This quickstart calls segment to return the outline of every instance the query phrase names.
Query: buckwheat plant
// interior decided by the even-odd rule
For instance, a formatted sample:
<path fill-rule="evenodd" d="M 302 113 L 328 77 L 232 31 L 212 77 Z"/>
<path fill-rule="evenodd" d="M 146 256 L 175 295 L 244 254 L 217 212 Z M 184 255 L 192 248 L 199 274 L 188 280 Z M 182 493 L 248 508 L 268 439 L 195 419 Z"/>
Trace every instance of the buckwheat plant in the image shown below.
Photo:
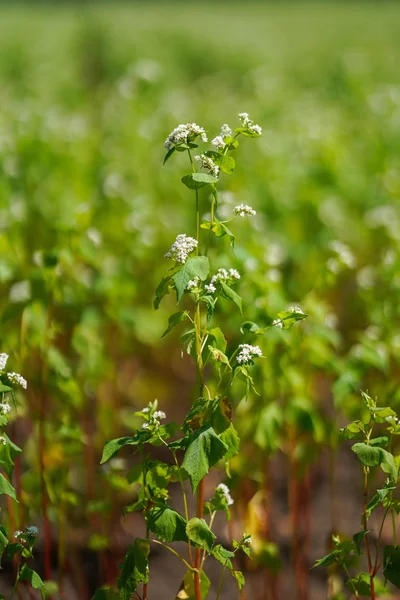
<path fill-rule="evenodd" d="M 400 509 L 399 500 L 393 497 L 398 485 L 398 472 L 400 461 L 400 456 L 392 454 L 395 437 L 400 435 L 400 426 L 399 419 L 391 407 L 379 407 L 376 401 L 365 392 L 361 392 L 365 407 L 362 418 L 349 424 L 340 431 L 343 440 L 358 440 L 351 448 L 361 464 L 363 477 L 363 495 L 361 521 L 361 529 L 349 539 L 342 539 L 336 534 L 332 535 L 334 551 L 316 562 L 314 566 L 325 566 L 338 565 L 342 567 L 347 578 L 345 584 L 351 595 L 357 598 L 368 597 L 374 600 L 379 597 L 386 597 L 391 593 L 385 588 L 383 580 L 378 576 L 381 571 L 385 579 L 400 589 L 400 548 L 397 544 L 396 519 Z M 383 545 L 382 541 L 385 523 L 390 517 L 393 545 Z M 350 570 L 356 566 L 364 553 L 365 570 L 351 575 Z M 369 524 L 373 512 L 375 517 L 374 522 L 376 528 Z M 344 598 L 344 594 L 340 593 L 333 598 Z"/>
<path fill-rule="evenodd" d="M 0 353 L 0 465 L 7 477 L 0 472 L 0 495 L 7 495 L 13 502 L 18 502 L 15 489 L 11 483 L 16 457 L 21 453 L 21 449 L 13 443 L 5 432 L 5 428 L 11 419 L 12 411 L 11 400 L 16 406 L 15 397 L 15 389 L 19 387 L 27 390 L 27 382 L 20 374 L 6 370 L 9 357 L 7 353 Z M 33 550 L 38 534 L 38 529 L 32 525 L 28 526 L 22 531 L 16 531 L 12 535 L 2 521 L 0 525 L 0 561 L 4 554 L 10 560 L 15 560 L 17 566 L 15 583 L 11 593 L 10 600 L 15 596 L 19 582 L 29 582 L 32 588 L 40 590 L 44 598 L 45 585 L 39 575 L 29 567 L 25 560 L 33 557 Z M 10 535 L 15 539 L 9 541 Z M 5 597 L 0 595 L 0 600 Z"/>
<path fill-rule="evenodd" d="M 263 357 L 261 348 L 247 338 L 265 332 L 250 320 L 243 323 L 241 330 L 246 339 L 230 347 L 220 327 L 214 323 L 221 298 L 229 302 L 242 314 L 242 300 L 237 290 L 242 273 L 228 265 L 211 265 L 207 254 L 214 235 L 218 239 L 226 236 L 233 246 L 234 236 L 228 226 L 228 220 L 255 217 L 256 212 L 252 207 L 242 204 L 236 206 L 230 219 L 223 221 L 218 218 L 218 187 L 222 174 L 231 175 L 235 168 L 235 160 L 231 153 L 237 150 L 241 138 L 259 138 L 262 133 L 261 127 L 253 123 L 247 113 L 240 113 L 240 126 L 233 130 L 226 123 L 211 143 L 211 148 L 198 150 L 199 145 L 209 143 L 205 129 L 193 123 L 179 125 L 167 138 L 164 164 L 174 155 L 180 154 L 188 160 L 190 171 L 180 180 L 193 193 L 195 210 L 193 231 L 178 234 L 165 254 L 168 271 L 157 288 L 154 303 L 156 310 L 164 297 L 172 291 L 176 293 L 177 303 L 183 307 L 170 316 L 164 336 L 177 326 L 187 326 L 181 337 L 182 350 L 194 359 L 196 375 L 194 401 L 181 427 L 165 422 L 166 416 L 155 400 L 135 414 L 142 419 L 141 427 L 131 436 L 106 442 L 101 463 L 108 461 L 124 446 L 131 445 L 140 457 L 139 468 L 129 474 L 129 481 L 140 485 L 139 499 L 125 511 L 141 511 L 146 523 L 146 536 L 142 539 L 137 538 L 127 551 L 118 582 L 119 597 L 127 600 L 133 596 L 147 600 L 148 560 L 151 544 L 164 546 L 181 561 L 187 570 L 176 598 L 205 599 L 211 586 L 205 571 L 206 561 L 211 557 L 221 563 L 221 575 L 216 594 L 218 600 L 227 575 L 232 575 L 241 591 L 244 584 L 244 575 L 234 567 L 235 554 L 240 551 L 250 556 L 251 536 L 246 534 L 225 548 L 217 540 L 212 526 L 217 512 L 222 511 L 229 520 L 233 499 L 226 484 L 219 484 L 211 498 L 205 499 L 204 480 L 210 469 L 222 461 L 226 463 L 239 452 L 239 438 L 232 421 L 231 385 L 237 378 L 245 383 L 247 395 L 254 388 L 251 369 Z M 305 317 L 304 313 L 293 310 L 283 312 L 269 322 L 268 327 L 277 326 L 285 328 Z M 171 482 L 179 482 L 183 500 L 183 515 L 170 506 L 168 487 Z M 171 464 L 155 460 L 149 454 L 148 446 L 164 446 L 171 456 Z M 189 480 L 192 491 L 196 496 L 196 515 L 190 515 L 185 480 Z M 200 199 L 210 201 L 209 218 L 202 221 L 200 209 Z M 168 545 L 173 541 L 187 545 L 185 554 Z"/>

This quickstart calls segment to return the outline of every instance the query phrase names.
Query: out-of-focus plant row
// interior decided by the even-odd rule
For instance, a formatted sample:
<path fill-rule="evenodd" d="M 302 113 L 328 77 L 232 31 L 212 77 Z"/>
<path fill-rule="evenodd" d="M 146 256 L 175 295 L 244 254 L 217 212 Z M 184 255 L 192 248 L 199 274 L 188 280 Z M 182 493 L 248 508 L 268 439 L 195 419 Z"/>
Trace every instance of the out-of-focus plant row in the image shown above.
<path fill-rule="evenodd" d="M 38 523 L 44 555 L 44 577 L 61 581 L 71 569 L 84 599 L 92 587 L 115 580 L 111 556 L 120 521 L 120 506 L 135 499 L 135 491 L 121 474 L 126 458 L 98 467 L 104 441 L 131 433 L 141 422 L 132 414 L 157 397 L 160 407 L 177 420 L 190 404 L 194 374 L 175 348 L 179 333 L 160 339 L 176 301 L 170 296 L 156 313 L 149 299 L 166 267 L 160 260 L 171 245 L 170 223 L 191 236 L 195 227 L 191 194 L 173 184 L 180 171 L 179 160 L 170 162 L 168 175 L 160 168 L 165 152 L 161 142 L 178 122 L 197 121 L 206 114 L 210 137 L 217 135 L 221 120 L 247 109 L 264 128 L 264 136 L 244 153 L 232 181 L 227 178 L 219 198 L 221 216 L 231 216 L 233 207 L 242 203 L 256 208 L 257 218 L 246 220 L 232 250 L 228 235 L 218 247 L 220 266 L 235 267 L 238 260 L 247 273 L 240 292 L 254 322 L 243 325 L 251 340 L 283 308 L 299 305 L 310 317 L 287 332 L 275 327 L 261 342 L 265 359 L 254 367 L 253 376 L 259 393 L 241 401 L 235 410 L 242 441 L 241 453 L 231 463 L 235 502 L 232 525 L 253 531 L 254 565 L 269 569 L 265 593 L 276 599 L 276 578 L 281 562 L 273 533 L 274 511 L 270 472 L 278 459 L 287 471 L 292 556 L 300 598 L 307 599 L 308 567 L 322 552 L 306 554 L 311 525 L 310 509 L 315 465 L 330 464 L 332 510 L 320 539 L 341 528 L 340 514 L 335 511 L 335 457 L 339 427 L 360 414 L 359 388 L 368 390 L 396 410 L 399 406 L 400 296 L 400 164 L 400 74 L 396 60 L 400 44 L 399 9 L 395 6 L 310 6 L 283 8 L 275 6 L 193 7 L 163 3 L 159 6 L 33 12 L 2 9 L 0 24 L 0 308 L 1 348 L 28 381 L 28 392 L 18 396 L 8 434 L 23 451 L 12 476 L 20 503 L 9 501 L 8 512 L 12 530 Z M 68 554 L 73 544 L 99 553 L 98 574 L 88 583 L 81 565 Z M 231 341 L 239 337 L 236 320 L 220 312 Z"/>

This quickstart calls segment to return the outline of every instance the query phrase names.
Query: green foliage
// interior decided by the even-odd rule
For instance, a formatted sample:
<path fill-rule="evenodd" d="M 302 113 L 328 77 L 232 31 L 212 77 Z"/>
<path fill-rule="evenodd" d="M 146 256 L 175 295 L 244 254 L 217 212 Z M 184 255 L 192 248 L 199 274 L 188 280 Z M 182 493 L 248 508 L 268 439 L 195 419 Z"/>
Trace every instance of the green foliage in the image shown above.
<path fill-rule="evenodd" d="M 195 546 L 199 547 L 211 553 L 216 536 L 209 528 L 205 520 L 195 517 L 194 517 L 188 521 L 186 525 L 186 533 L 191 542 L 195 544 Z"/>
<path fill-rule="evenodd" d="M 150 551 L 150 545 L 147 539 L 136 538 L 132 545 L 128 549 L 123 562 L 121 570 L 121 574 L 117 581 L 119 591 L 121 600 L 130 600 L 132 595 L 136 591 L 138 584 L 148 582 L 148 558 Z"/>
<path fill-rule="evenodd" d="M 186 471 L 189 477 L 193 492 L 196 490 L 198 485 L 205 475 L 209 472 L 210 468 L 220 461 L 227 453 L 228 447 L 215 432 L 211 426 L 194 432 L 190 437 L 181 467 Z"/>
<path fill-rule="evenodd" d="M 210 267 L 208 258 L 204 256 L 196 256 L 188 259 L 186 263 L 181 267 L 173 277 L 177 293 L 177 300 L 180 301 L 186 289 L 188 282 L 196 277 L 199 277 L 201 281 L 205 281 L 210 271 Z"/>
<path fill-rule="evenodd" d="M 187 523 L 183 516 L 166 504 L 159 504 L 150 508 L 149 512 L 147 514 L 147 524 L 150 530 L 160 539 L 164 542 L 168 543 L 176 541 L 187 542 L 187 535 L 186 531 Z"/>

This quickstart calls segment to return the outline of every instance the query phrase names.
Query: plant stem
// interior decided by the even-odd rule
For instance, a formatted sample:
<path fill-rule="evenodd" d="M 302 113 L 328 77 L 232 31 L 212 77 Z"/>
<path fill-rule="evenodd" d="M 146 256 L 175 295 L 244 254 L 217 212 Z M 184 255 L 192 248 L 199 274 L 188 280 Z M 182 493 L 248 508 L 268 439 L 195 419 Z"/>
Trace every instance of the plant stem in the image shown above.
<path fill-rule="evenodd" d="M 195 570 L 180 554 L 171 547 L 158 540 L 154 539 L 150 539 L 149 541 L 159 545 L 170 551 L 172 553 L 177 557 L 178 557 L 181 562 L 191 571 L 195 571 Z"/>
<path fill-rule="evenodd" d="M 370 577 L 370 582 L 371 600 L 376 600 L 374 585 L 374 572 L 373 568 L 370 548 L 369 537 L 368 533 L 366 533 L 365 538 L 366 548 L 367 554 L 368 566 Z M 367 532 L 367 509 L 368 487 L 368 474 L 369 470 L 368 467 L 364 467 L 364 491 L 363 514 L 363 523 L 364 531 Z"/>
<path fill-rule="evenodd" d="M 219 600 L 223 585 L 224 581 L 224 575 L 226 567 L 224 566 L 223 566 L 221 574 L 218 588 L 216 598 L 216 600 Z"/>
<path fill-rule="evenodd" d="M 19 581 L 20 567 L 21 556 L 19 554 L 17 566 L 17 571 L 15 583 L 13 587 L 12 592 L 10 598 L 10 600 L 14 597 L 15 592 L 17 589 Z"/>

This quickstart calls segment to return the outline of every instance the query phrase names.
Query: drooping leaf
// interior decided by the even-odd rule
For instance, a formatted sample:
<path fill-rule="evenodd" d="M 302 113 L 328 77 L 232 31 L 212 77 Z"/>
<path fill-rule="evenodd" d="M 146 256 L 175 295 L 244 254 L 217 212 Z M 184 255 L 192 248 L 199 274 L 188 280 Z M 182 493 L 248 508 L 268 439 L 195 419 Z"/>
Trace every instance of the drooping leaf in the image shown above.
<path fill-rule="evenodd" d="M 192 571 L 188 570 L 185 575 L 183 581 L 177 594 L 175 600 L 195 600 L 194 575 Z M 203 570 L 201 571 L 200 582 L 202 600 L 204 600 L 207 598 L 210 587 L 210 582 L 207 576 Z"/>
<path fill-rule="evenodd" d="M 245 584 L 245 578 L 242 572 L 237 570 L 232 570 L 231 573 L 232 575 L 235 579 L 238 585 L 240 591 L 242 591 L 243 588 Z"/>
<path fill-rule="evenodd" d="M 216 537 L 214 533 L 210 530 L 208 525 L 205 520 L 200 518 L 194 517 L 187 522 L 186 527 L 186 533 L 188 538 L 197 546 L 211 553 L 213 544 Z"/>
<path fill-rule="evenodd" d="M 379 466 L 382 460 L 381 452 L 381 448 L 372 447 L 364 443 L 359 442 L 353 445 L 351 449 L 356 454 L 360 461 L 364 466 L 372 467 Z"/>
<path fill-rule="evenodd" d="M 230 238 L 230 242 L 232 246 L 234 245 L 235 237 L 231 231 L 224 223 L 215 219 L 212 223 L 206 220 L 201 224 L 201 228 L 207 230 L 212 231 L 216 237 L 222 237 L 226 235 Z"/>
<path fill-rule="evenodd" d="M 147 521 L 149 529 L 161 540 L 166 543 L 169 543 L 175 541 L 187 541 L 186 528 L 186 521 L 183 516 L 166 504 L 161 504 L 153 507 L 148 511 Z"/>
<path fill-rule="evenodd" d="M 185 264 L 180 267 L 173 277 L 177 293 L 177 300 L 180 301 L 187 286 L 188 282 L 196 277 L 200 277 L 200 280 L 205 281 L 209 273 L 210 268 L 209 259 L 205 256 L 197 256 L 188 259 Z"/>
<path fill-rule="evenodd" d="M 220 434 L 220 438 L 226 445 L 228 449 L 224 457 L 226 461 L 228 461 L 238 454 L 239 450 L 240 442 L 239 436 L 232 423 L 231 425 Z"/>
<path fill-rule="evenodd" d="M 239 309 L 242 314 L 242 300 L 240 296 L 231 288 L 227 285 L 225 283 L 221 282 L 221 289 L 222 291 L 221 296 L 233 302 Z"/>
<path fill-rule="evenodd" d="M 187 311 L 180 311 L 176 313 L 175 313 L 169 317 L 168 323 L 168 327 L 167 328 L 161 337 L 163 338 L 165 336 L 175 327 L 180 323 L 188 318 L 188 314 Z"/>
<path fill-rule="evenodd" d="M 6 528 L 4 526 L 0 525 L 0 569 L 1 567 L 1 559 L 5 550 L 7 547 L 9 542 L 8 541 L 8 537 Z"/>
<path fill-rule="evenodd" d="M 228 567 L 226 568 L 232 569 L 232 563 L 230 559 L 234 557 L 236 555 L 231 551 L 224 549 L 222 545 L 218 544 L 218 545 L 214 546 L 212 550 L 212 554 L 222 565 Z"/>
<path fill-rule="evenodd" d="M 228 448 L 224 442 L 219 438 L 212 427 L 194 432 L 191 437 L 182 464 L 182 468 L 188 473 L 193 492 L 195 491 L 199 483 L 208 472 L 210 468 L 214 465 L 226 455 Z"/>
<path fill-rule="evenodd" d="M 11 479 L 14 467 L 14 463 L 15 459 L 22 451 L 15 443 L 11 441 L 9 437 L 5 433 L 3 434 L 6 439 L 6 444 L 0 444 L 0 464 L 3 468 L 7 474 L 10 480 Z"/>
<path fill-rule="evenodd" d="M 16 492 L 14 488 L 0 472 L 0 495 L 4 494 L 10 496 L 14 501 L 18 502 L 16 495 Z"/>
<path fill-rule="evenodd" d="M 172 279 L 172 275 L 170 275 L 163 278 L 162 279 L 156 289 L 155 293 L 155 297 L 153 303 L 154 309 L 158 309 L 161 301 L 164 297 L 166 295 L 169 293 L 169 287 Z"/>
<path fill-rule="evenodd" d="M 365 531 L 361 531 L 353 535 L 353 539 L 355 543 L 357 551 L 360 556 L 361 552 L 361 543 L 365 537 L 370 531 L 371 530 L 363 530 Z"/>
<path fill-rule="evenodd" d="M 371 578 L 369 573 L 363 572 L 358 575 L 358 577 L 351 578 L 346 581 L 346 586 L 353 594 L 357 593 L 357 597 L 359 596 L 366 597 L 364 596 L 371 597 L 371 589 L 370 582 Z"/>
<path fill-rule="evenodd" d="M 384 548 L 384 566 L 383 573 L 386 579 L 389 581 L 399 589 L 400 589 L 400 547 L 398 546 L 394 547 L 389 545 Z"/>
<path fill-rule="evenodd" d="M 139 432 L 133 436 L 128 436 L 120 438 L 115 439 L 107 442 L 104 447 L 100 465 L 103 464 L 109 460 L 118 453 L 120 449 L 128 445 L 136 446 L 141 443 L 145 439 L 141 432 Z"/>
<path fill-rule="evenodd" d="M 218 182 L 218 178 L 206 173 L 191 173 L 186 175 L 181 178 L 182 183 L 187 187 L 192 190 L 199 189 L 205 186 L 210 184 L 214 184 Z"/>
<path fill-rule="evenodd" d="M 128 549 L 123 562 L 122 567 L 121 574 L 117 581 L 119 591 L 121 600 L 131 600 L 132 595 L 136 590 L 139 584 L 148 582 L 148 558 L 150 551 L 150 543 L 147 539 L 136 538 L 134 542 Z"/>
<path fill-rule="evenodd" d="M 21 581 L 28 581 L 33 589 L 37 589 L 41 591 L 43 599 L 44 597 L 44 590 L 45 588 L 44 583 L 39 575 L 35 571 L 28 567 L 28 566 L 25 562 L 20 570 L 19 579 Z"/>

